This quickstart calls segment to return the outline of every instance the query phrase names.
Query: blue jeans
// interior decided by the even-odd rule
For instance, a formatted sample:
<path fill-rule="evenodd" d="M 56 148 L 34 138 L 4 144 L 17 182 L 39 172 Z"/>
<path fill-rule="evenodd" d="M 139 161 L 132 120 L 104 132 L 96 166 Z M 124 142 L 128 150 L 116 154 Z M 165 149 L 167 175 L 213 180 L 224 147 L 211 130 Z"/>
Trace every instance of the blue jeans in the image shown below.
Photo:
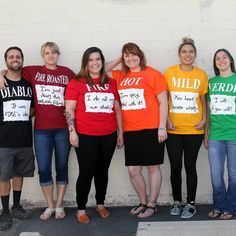
<path fill-rule="evenodd" d="M 236 212 L 236 141 L 223 141 L 209 140 L 209 150 L 208 155 L 210 164 L 211 172 L 211 176 L 213 191 L 213 195 L 214 209 L 221 212 L 225 212 L 235 214 Z M 228 182 L 228 186 L 226 189 L 224 178 L 224 164 L 227 157 Z"/>
<path fill-rule="evenodd" d="M 56 181 L 57 184 L 64 185 L 68 184 L 68 161 L 70 149 L 71 147 L 69 142 L 69 138 L 68 129 L 59 128 L 57 129 L 39 129 L 34 131 L 34 141 L 36 158 L 38 163 L 39 175 L 39 180 L 42 187 L 51 185 L 53 184 L 52 173 L 52 155 L 54 149 L 55 155 Z"/>

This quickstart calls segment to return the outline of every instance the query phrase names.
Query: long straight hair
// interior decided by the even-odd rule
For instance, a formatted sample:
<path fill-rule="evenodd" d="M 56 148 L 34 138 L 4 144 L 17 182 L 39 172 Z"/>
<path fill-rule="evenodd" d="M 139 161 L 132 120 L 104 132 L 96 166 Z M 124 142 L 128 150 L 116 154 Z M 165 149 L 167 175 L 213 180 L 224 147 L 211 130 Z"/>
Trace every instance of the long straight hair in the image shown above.
<path fill-rule="evenodd" d="M 213 59 L 213 66 L 215 74 L 216 75 L 220 75 L 220 72 L 216 65 L 216 57 L 217 53 L 223 51 L 221 52 L 225 52 L 228 57 L 230 61 L 231 70 L 234 74 L 235 72 L 235 67 L 234 60 L 232 56 L 228 50 L 224 49 L 218 49 L 215 53 Z"/>
<path fill-rule="evenodd" d="M 102 67 L 100 73 L 100 85 L 103 86 L 109 81 L 109 77 L 107 75 L 105 71 L 105 58 L 101 50 L 97 47 L 91 47 L 87 49 L 86 50 L 83 55 L 82 58 L 81 68 L 79 72 L 76 76 L 75 79 L 81 80 L 79 79 L 84 78 L 87 80 L 88 85 L 90 85 L 90 86 L 94 84 L 93 80 L 90 75 L 89 72 L 88 68 L 89 56 L 93 53 L 97 52 L 100 56 L 102 61 Z"/>

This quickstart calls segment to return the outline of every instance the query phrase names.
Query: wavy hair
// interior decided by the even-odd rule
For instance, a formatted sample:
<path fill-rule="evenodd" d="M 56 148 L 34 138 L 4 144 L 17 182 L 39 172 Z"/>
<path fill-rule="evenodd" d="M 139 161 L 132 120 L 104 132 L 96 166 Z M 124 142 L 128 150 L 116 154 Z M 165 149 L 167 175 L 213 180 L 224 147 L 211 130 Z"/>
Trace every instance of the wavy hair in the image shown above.
<path fill-rule="evenodd" d="M 142 70 L 146 69 L 146 58 L 144 53 L 137 44 L 131 42 L 124 44 L 122 50 L 122 57 L 121 61 L 122 65 L 122 71 L 125 73 L 131 70 L 126 65 L 124 59 L 124 54 L 132 54 L 137 55 L 140 59 L 140 66 Z"/>

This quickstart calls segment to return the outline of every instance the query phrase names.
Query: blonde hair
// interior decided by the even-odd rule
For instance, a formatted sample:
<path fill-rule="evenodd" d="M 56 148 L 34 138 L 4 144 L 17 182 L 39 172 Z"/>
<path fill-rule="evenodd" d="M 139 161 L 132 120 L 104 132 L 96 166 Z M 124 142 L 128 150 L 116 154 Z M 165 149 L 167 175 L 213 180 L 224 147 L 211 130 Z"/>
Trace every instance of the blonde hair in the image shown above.
<path fill-rule="evenodd" d="M 57 44 L 53 42 L 48 42 L 44 43 L 41 47 L 41 51 L 40 49 L 41 55 L 43 55 L 45 48 L 48 47 L 52 48 L 59 56 L 60 54 L 60 50 Z"/>
<path fill-rule="evenodd" d="M 186 45 L 191 45 L 194 49 L 195 53 L 197 53 L 196 47 L 193 39 L 188 36 L 186 36 L 182 38 L 182 42 L 179 46 L 178 51 L 180 55 L 180 52 L 183 46 Z"/>

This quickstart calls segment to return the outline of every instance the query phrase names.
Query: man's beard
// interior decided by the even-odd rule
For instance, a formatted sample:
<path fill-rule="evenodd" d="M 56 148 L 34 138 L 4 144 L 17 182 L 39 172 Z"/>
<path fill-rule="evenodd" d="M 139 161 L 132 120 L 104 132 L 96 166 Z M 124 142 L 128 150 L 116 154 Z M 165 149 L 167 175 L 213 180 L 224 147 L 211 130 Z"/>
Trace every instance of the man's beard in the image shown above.
<path fill-rule="evenodd" d="M 23 64 L 16 62 L 14 62 L 10 64 L 7 63 L 7 67 L 9 71 L 10 70 L 16 72 L 20 72 L 23 66 Z"/>

